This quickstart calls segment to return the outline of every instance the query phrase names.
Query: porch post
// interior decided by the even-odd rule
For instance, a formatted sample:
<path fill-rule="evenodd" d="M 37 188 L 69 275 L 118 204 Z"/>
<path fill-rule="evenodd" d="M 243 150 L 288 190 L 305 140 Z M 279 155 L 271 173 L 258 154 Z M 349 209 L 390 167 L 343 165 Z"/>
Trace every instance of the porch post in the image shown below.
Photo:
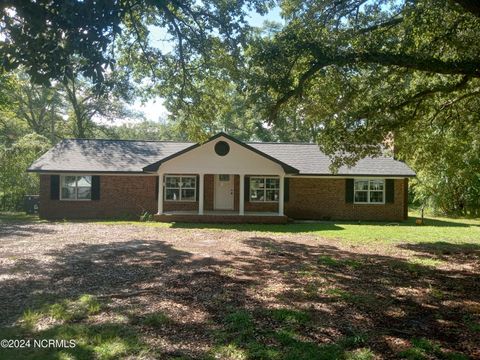
<path fill-rule="evenodd" d="M 163 173 L 159 173 L 158 176 L 159 176 L 158 187 L 158 210 L 157 214 L 161 215 L 162 213 L 163 215 L 163 187 L 164 175 Z"/>
<path fill-rule="evenodd" d="M 198 197 L 199 201 L 198 208 L 198 213 L 199 215 L 203 215 L 204 213 L 204 175 L 205 174 L 201 173 L 199 175 L 199 192 Z"/>
<path fill-rule="evenodd" d="M 245 182 L 244 180 L 245 176 L 244 174 L 240 174 L 239 177 L 240 177 L 239 182 L 240 182 L 239 197 L 239 215 L 244 215 L 244 203 L 245 195 L 244 197 L 245 191 L 245 187 L 244 189 Z"/>
<path fill-rule="evenodd" d="M 278 211 L 279 215 L 282 216 L 284 215 L 284 174 L 281 174 L 279 180 L 279 186 L 280 186 L 279 190 L 279 194 Z"/>

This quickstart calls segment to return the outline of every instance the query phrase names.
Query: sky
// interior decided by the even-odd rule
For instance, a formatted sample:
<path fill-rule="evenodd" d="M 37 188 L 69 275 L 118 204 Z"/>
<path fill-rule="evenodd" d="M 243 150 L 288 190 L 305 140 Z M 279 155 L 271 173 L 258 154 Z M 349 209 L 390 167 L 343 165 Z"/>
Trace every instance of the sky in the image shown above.
<path fill-rule="evenodd" d="M 168 111 L 163 104 L 162 98 L 158 97 L 158 98 L 150 100 L 142 104 L 140 101 L 136 101 L 132 107 L 132 109 L 143 113 L 146 120 L 153 121 L 165 121 L 168 115 Z M 263 16 L 253 11 L 249 14 L 249 25 L 257 27 L 261 27 L 265 21 L 270 21 L 281 22 L 280 9 L 279 7 L 274 7 L 270 12 Z M 164 41 L 165 37 L 165 33 L 162 34 L 159 30 L 153 30 L 151 34 L 153 42 L 163 49 L 168 49 L 169 44 Z M 131 123 L 131 121 L 125 120 L 120 123 Z"/>

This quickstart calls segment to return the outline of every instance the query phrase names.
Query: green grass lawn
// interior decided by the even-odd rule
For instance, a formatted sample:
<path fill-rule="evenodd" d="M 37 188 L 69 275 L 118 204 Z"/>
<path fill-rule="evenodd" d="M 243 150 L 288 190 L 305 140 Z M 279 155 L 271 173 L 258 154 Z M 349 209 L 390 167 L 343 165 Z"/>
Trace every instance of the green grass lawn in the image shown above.
<path fill-rule="evenodd" d="M 335 221 L 308 223 L 297 223 L 285 225 L 251 225 L 247 224 L 237 225 L 197 224 L 170 224 L 166 226 L 188 228 L 234 229 L 241 231 L 255 231 L 269 233 L 311 233 L 326 238 L 339 239 L 354 243 L 385 242 L 432 242 L 445 241 L 457 243 L 476 241 L 480 242 L 480 220 L 466 219 L 427 218 L 424 225 L 415 225 L 415 217 L 410 217 L 408 221 L 397 223 L 373 222 L 351 222 Z"/>
<path fill-rule="evenodd" d="M 368 243 L 381 241 L 386 243 L 407 242 L 411 243 L 424 242 L 448 242 L 458 244 L 469 242 L 480 242 L 480 219 L 433 217 L 425 217 L 425 225 L 415 225 L 417 213 L 411 212 L 408 221 L 396 223 L 378 222 L 361 222 L 331 221 L 296 223 L 284 225 L 242 224 L 206 224 L 184 223 L 166 223 L 131 221 L 121 220 L 92 221 L 99 224 L 114 225 L 129 225 L 168 228 L 196 228 L 220 230 L 252 231 L 266 233 L 308 233 L 331 239 L 339 239 L 353 243 Z M 39 221 L 37 217 L 20 213 L 0 213 L 0 222 L 23 221 Z"/>
<path fill-rule="evenodd" d="M 308 233 L 331 239 L 339 239 L 354 243 L 368 243 L 381 241 L 386 243 L 405 242 L 415 243 L 420 242 L 432 242 L 447 241 L 453 243 L 480 242 L 480 219 L 453 218 L 435 217 L 425 217 L 425 225 L 415 225 L 416 213 L 411 213 L 407 221 L 398 223 L 378 222 L 368 222 L 330 221 L 293 223 L 285 225 L 251 224 L 210 224 L 142 222 L 132 221 L 98 221 L 103 224 L 122 224 L 144 226 L 180 228 L 197 228 L 217 230 L 227 230 L 250 231 L 269 233 Z"/>

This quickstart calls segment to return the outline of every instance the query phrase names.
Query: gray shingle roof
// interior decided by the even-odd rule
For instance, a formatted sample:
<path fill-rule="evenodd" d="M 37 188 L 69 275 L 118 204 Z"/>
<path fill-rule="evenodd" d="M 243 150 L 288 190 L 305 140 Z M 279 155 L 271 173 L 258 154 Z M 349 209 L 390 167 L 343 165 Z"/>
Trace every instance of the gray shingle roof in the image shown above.
<path fill-rule="evenodd" d="M 141 141 L 119 140 L 63 140 L 32 164 L 28 170 L 36 172 L 92 172 L 142 173 L 144 167 L 193 145 L 193 143 L 181 142 Z M 247 143 L 252 147 L 299 170 L 299 175 L 332 175 L 329 169 L 330 161 L 329 157 L 322 153 L 316 144 L 282 143 Z M 353 167 L 341 167 L 337 175 L 407 176 L 414 176 L 415 174 L 407 165 L 390 157 L 364 158 Z"/>
<path fill-rule="evenodd" d="M 329 167 L 331 163 L 330 157 L 321 152 L 317 144 L 277 143 L 250 143 L 248 144 L 267 154 L 298 169 L 300 174 L 331 175 Z M 405 163 L 386 156 L 379 157 L 368 157 L 358 161 L 354 167 L 348 167 L 344 166 L 340 168 L 337 175 L 363 175 L 384 176 L 388 175 L 397 176 L 415 176 L 415 174 Z"/>
<path fill-rule="evenodd" d="M 142 168 L 150 164 L 184 149 L 193 143 L 177 142 L 104 140 L 77 140 L 63 140 L 34 162 L 29 169 L 29 171 L 46 172 L 52 172 L 56 171 L 63 172 L 134 172 L 143 173 Z"/>

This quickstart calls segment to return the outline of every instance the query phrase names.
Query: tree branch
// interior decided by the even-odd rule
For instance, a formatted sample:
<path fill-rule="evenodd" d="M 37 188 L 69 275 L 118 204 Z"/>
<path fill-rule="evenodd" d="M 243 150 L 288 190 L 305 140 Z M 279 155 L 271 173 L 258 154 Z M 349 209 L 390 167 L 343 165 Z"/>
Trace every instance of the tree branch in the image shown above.
<path fill-rule="evenodd" d="M 430 95 L 440 92 L 449 92 L 461 89 L 465 87 L 470 79 L 470 76 L 464 76 L 459 82 L 455 84 L 441 85 L 423 90 L 417 93 L 409 98 L 398 104 L 392 107 L 392 110 L 397 110 L 407 105 L 412 102 Z"/>
<path fill-rule="evenodd" d="M 128 12 L 137 40 L 138 43 L 146 60 L 152 74 L 152 77 L 155 81 L 156 77 L 156 72 L 150 57 L 150 55 L 147 51 L 147 44 L 144 44 L 139 30 L 137 26 L 136 21 L 132 12 L 133 7 L 137 4 L 135 4 L 128 7 Z"/>
<path fill-rule="evenodd" d="M 343 66 L 351 64 L 373 64 L 385 66 L 397 66 L 407 69 L 439 74 L 452 75 L 463 75 L 474 78 L 480 78 L 480 62 L 475 60 L 465 61 L 445 61 L 433 58 L 426 58 L 418 55 L 400 54 L 374 51 L 370 52 L 347 52 L 331 55 L 324 49 L 319 48 L 317 44 L 311 44 L 310 48 L 316 59 L 307 71 L 301 75 L 297 83 L 294 88 L 286 92 L 278 98 L 271 110 L 270 118 L 271 120 L 276 117 L 281 106 L 287 102 L 292 98 L 301 94 L 307 82 L 320 70 L 330 65 Z"/>
<path fill-rule="evenodd" d="M 455 0 L 453 1 L 463 7 L 463 9 L 472 14 L 478 17 L 480 17 L 480 2 L 477 0 Z"/>

